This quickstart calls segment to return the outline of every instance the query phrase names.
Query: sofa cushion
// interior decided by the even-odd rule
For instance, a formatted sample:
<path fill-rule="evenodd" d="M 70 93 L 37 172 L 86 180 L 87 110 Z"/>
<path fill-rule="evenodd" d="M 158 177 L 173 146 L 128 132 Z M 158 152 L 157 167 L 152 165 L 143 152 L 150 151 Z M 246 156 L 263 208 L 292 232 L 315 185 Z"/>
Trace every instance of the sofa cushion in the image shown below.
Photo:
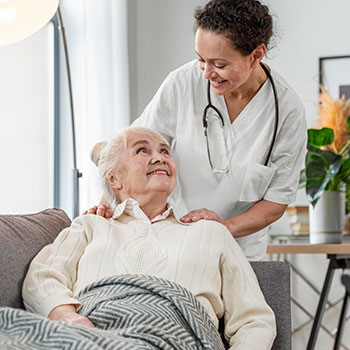
<path fill-rule="evenodd" d="M 50 244 L 63 229 L 70 225 L 71 221 L 64 211 L 60 209 L 48 209 L 34 214 L 18 215 L 0 215 L 0 306 L 8 306 L 18 308 L 24 308 L 21 293 L 23 281 L 30 263 L 34 257 L 45 245 Z"/>

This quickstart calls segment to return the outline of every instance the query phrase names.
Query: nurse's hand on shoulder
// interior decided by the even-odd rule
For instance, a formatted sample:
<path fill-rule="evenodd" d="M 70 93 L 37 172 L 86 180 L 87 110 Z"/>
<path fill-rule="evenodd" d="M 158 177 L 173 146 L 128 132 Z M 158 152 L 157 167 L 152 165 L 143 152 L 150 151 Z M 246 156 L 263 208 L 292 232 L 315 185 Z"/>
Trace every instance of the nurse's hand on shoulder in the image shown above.
<path fill-rule="evenodd" d="M 204 208 L 201 209 L 193 210 L 181 218 L 180 220 L 185 223 L 190 223 L 198 221 L 203 219 L 206 220 L 210 220 L 219 222 L 223 224 L 223 221 L 218 214 L 211 210 Z"/>
<path fill-rule="evenodd" d="M 97 215 L 100 216 L 107 218 L 111 218 L 113 214 L 113 212 L 110 207 L 108 202 L 103 198 L 102 199 L 98 206 L 95 206 L 85 211 L 84 211 L 82 215 L 91 214 Z"/>

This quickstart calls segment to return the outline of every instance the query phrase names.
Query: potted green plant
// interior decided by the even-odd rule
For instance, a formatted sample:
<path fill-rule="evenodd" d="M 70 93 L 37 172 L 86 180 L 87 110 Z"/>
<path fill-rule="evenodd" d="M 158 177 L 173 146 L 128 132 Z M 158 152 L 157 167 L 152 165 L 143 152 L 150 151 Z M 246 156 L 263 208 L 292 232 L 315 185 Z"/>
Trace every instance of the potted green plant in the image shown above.
<path fill-rule="evenodd" d="M 307 151 L 305 163 L 305 169 L 302 170 L 300 184 L 301 186 L 305 186 L 307 197 L 310 204 L 309 212 L 310 228 L 310 243 L 334 243 L 341 242 L 344 229 L 345 207 L 345 185 L 350 183 L 350 162 L 349 153 L 350 141 L 338 152 L 331 151 L 329 147 L 333 144 L 334 138 L 334 130 L 327 128 L 320 129 L 309 129 Z"/>
<path fill-rule="evenodd" d="M 300 187 L 305 187 L 307 198 L 309 202 L 310 240 L 311 243 L 332 243 L 341 242 L 343 236 L 345 211 L 345 186 L 350 184 L 350 160 L 349 156 L 350 142 L 350 103 L 344 99 L 333 100 L 329 94 L 323 89 L 320 96 L 321 103 L 319 107 L 320 121 L 319 125 L 324 126 L 328 124 L 333 127 L 323 127 L 320 129 L 309 129 L 307 151 L 305 162 L 305 169 L 301 171 Z"/>
<path fill-rule="evenodd" d="M 300 180 L 300 187 L 305 187 L 308 200 L 314 208 L 324 191 L 341 191 L 344 184 L 350 184 L 350 161 L 349 154 L 350 142 L 349 140 L 340 152 L 334 152 L 329 149 L 334 140 L 334 130 L 327 128 L 320 129 L 308 129 L 308 141 L 306 158 L 305 163 L 305 169 L 302 170 Z M 350 116 L 349 118 L 349 133 L 350 131 Z"/>

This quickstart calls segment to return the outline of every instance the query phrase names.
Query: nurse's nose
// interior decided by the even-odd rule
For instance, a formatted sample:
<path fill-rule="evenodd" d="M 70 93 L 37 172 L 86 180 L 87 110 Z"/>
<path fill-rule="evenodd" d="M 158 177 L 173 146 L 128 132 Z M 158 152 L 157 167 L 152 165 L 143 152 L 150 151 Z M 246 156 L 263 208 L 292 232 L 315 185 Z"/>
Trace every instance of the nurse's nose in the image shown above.
<path fill-rule="evenodd" d="M 212 65 L 206 64 L 204 67 L 203 72 L 204 70 L 204 75 L 205 79 L 210 79 L 214 77 L 216 77 L 217 74 L 216 73 Z"/>

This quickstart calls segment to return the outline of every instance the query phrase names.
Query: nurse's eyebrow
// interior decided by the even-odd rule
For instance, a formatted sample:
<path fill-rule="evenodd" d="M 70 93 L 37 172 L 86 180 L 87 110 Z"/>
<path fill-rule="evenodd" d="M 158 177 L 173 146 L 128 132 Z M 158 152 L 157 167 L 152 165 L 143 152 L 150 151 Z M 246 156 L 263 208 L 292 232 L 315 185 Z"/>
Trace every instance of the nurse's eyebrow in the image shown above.
<path fill-rule="evenodd" d="M 214 60 L 227 61 L 226 59 L 222 58 L 211 58 L 208 60 L 216 61 Z M 195 50 L 196 55 L 201 59 L 203 59 L 201 55 Z"/>

